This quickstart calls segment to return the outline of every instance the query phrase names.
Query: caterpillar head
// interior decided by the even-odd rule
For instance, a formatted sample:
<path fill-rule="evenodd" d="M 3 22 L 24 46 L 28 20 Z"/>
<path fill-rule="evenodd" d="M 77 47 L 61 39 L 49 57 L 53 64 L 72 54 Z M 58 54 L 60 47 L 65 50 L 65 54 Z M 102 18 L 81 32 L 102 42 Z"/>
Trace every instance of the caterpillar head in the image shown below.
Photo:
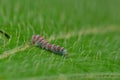
<path fill-rule="evenodd" d="M 38 42 L 40 42 L 40 39 L 44 39 L 42 36 L 38 35 L 33 35 L 32 38 L 31 43 L 34 45 L 38 45 Z"/>
<path fill-rule="evenodd" d="M 34 36 L 33 34 L 32 39 L 31 41 L 33 45 L 35 44 L 36 36 L 35 34 Z"/>

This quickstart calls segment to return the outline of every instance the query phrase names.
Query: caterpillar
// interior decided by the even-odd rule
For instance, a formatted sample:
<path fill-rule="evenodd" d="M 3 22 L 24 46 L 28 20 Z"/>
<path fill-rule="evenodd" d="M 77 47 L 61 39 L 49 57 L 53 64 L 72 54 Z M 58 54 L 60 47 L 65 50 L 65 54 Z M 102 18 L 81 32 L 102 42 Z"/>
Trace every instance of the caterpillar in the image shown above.
<path fill-rule="evenodd" d="M 61 47 L 58 45 L 52 44 L 46 41 L 45 38 L 39 35 L 34 35 L 33 34 L 32 39 L 31 41 L 33 45 L 36 45 L 42 48 L 43 49 L 45 49 L 54 53 L 56 53 L 60 55 L 64 55 L 64 56 L 68 55 L 67 50 L 62 47 Z"/>

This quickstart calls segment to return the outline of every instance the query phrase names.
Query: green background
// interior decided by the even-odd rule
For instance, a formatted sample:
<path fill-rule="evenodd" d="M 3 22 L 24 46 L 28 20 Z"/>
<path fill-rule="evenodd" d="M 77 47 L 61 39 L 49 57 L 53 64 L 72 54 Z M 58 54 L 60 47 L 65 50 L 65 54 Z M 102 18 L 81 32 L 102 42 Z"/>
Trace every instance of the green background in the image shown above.
<path fill-rule="evenodd" d="M 120 9 L 119 11 L 120 5 L 120 0 L 0 0 L 0 29 L 8 33 L 12 37 L 9 43 L 6 39 L 7 46 L 0 45 L 0 54 L 3 54 L 3 52 L 10 50 L 30 42 L 33 34 L 38 34 L 44 36 L 48 41 L 51 36 L 56 35 L 57 38 L 53 40 L 50 40 L 51 43 L 56 44 L 63 46 L 67 49 L 70 56 L 69 58 L 64 58 L 42 49 L 32 46 L 27 49 L 23 51 L 19 51 L 15 54 L 11 55 L 8 57 L 0 60 L 0 80 L 7 80 L 5 79 L 12 80 L 16 79 L 31 80 L 40 80 L 38 79 L 52 80 L 56 79 L 61 80 L 77 80 L 81 78 L 90 79 L 97 79 L 101 78 L 106 80 L 106 77 L 109 79 L 120 79 L 120 57 L 119 59 L 120 53 Z M 60 34 L 65 35 L 68 33 L 73 34 L 69 32 L 78 32 L 83 30 L 85 31 L 94 29 L 95 27 L 99 33 L 91 32 L 85 32 L 82 34 L 77 34 L 72 36 L 68 38 L 59 38 Z M 109 31 L 104 32 L 102 31 L 107 28 Z M 111 74 L 115 75 L 108 77 L 109 76 L 105 76 Z M 109 29 L 111 27 L 114 29 Z M 97 73 L 99 75 L 96 77 Z M 104 76 L 99 76 L 102 74 Z"/>

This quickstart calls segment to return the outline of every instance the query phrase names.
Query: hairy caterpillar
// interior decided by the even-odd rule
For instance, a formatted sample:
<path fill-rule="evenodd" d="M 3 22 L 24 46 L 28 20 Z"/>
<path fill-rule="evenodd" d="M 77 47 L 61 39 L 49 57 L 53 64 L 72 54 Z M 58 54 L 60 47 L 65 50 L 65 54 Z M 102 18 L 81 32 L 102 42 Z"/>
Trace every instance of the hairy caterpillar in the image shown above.
<path fill-rule="evenodd" d="M 49 50 L 50 51 L 54 53 L 56 53 L 60 55 L 66 55 L 64 56 L 68 55 L 67 52 L 67 50 L 62 47 L 61 47 L 57 45 L 51 44 L 45 40 L 42 36 L 38 35 L 33 35 L 32 37 L 32 41 L 31 41 L 33 45 L 36 45 L 42 48 L 43 49 Z"/>

